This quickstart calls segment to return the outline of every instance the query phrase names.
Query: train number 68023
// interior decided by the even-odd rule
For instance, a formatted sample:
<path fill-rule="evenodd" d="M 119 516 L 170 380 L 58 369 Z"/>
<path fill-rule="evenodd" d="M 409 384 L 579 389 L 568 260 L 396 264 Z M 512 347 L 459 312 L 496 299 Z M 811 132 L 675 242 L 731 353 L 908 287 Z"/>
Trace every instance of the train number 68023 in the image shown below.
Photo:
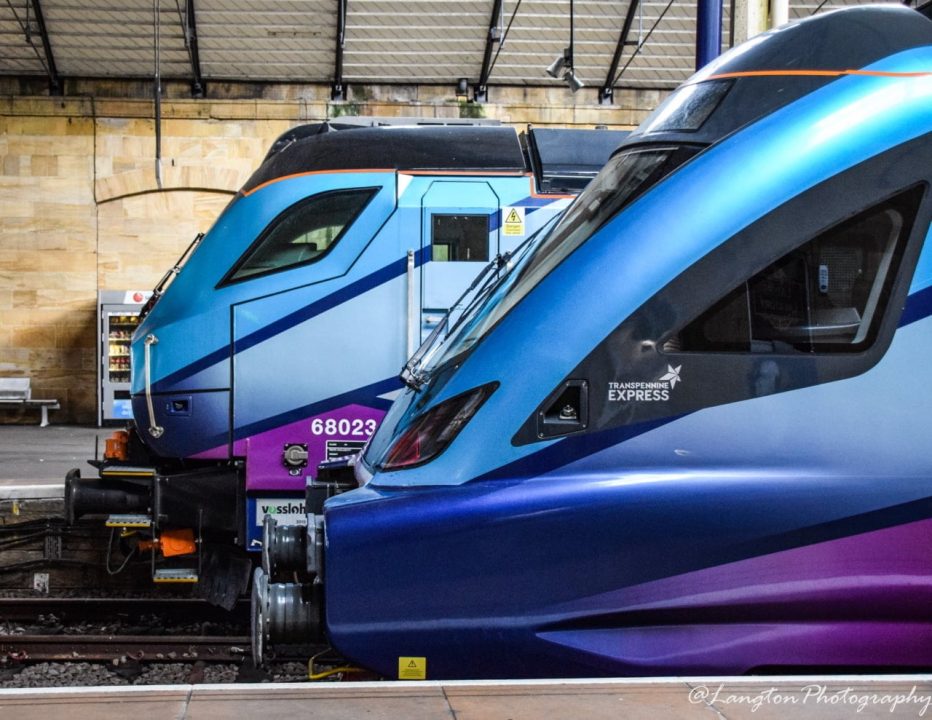
<path fill-rule="evenodd" d="M 313 435 L 367 437 L 373 434 L 377 426 L 376 419 L 353 419 L 315 418 L 311 423 L 311 431 Z"/>

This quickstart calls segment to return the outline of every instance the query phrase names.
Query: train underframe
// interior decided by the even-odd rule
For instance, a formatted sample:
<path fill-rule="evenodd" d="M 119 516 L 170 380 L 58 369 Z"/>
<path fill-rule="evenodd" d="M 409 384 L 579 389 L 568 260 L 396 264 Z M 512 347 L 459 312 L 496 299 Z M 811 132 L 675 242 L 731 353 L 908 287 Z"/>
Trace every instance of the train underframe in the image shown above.
<path fill-rule="evenodd" d="M 166 462 L 150 454 L 132 426 L 108 439 L 104 459 L 89 462 L 97 471 L 97 477 L 83 477 L 80 468 L 71 469 L 65 480 L 65 514 L 68 524 L 101 522 L 111 529 L 111 548 L 124 557 L 149 557 L 153 583 L 191 583 L 195 594 L 223 607 L 231 607 L 247 590 L 261 555 L 247 550 L 249 523 L 244 460 Z M 308 529 L 303 525 L 279 525 L 271 515 L 264 522 L 261 558 L 267 577 L 278 578 L 283 574 L 319 584 L 321 577 L 306 550 Z M 322 521 L 323 503 L 329 496 L 357 487 L 348 459 L 322 463 L 317 479 L 308 485 L 304 502 L 311 533 Z M 262 586 L 291 617 L 297 607 L 310 619 L 310 610 L 297 600 L 309 595 L 307 589 L 282 588 L 267 582 Z M 302 637 L 316 637 L 315 623 L 302 624 Z M 287 620 L 284 627 L 295 629 Z"/>
<path fill-rule="evenodd" d="M 187 583 L 195 586 L 195 593 L 218 605 L 230 607 L 247 590 L 254 560 L 244 549 L 245 527 L 245 469 L 243 461 L 164 464 L 149 454 L 131 427 L 125 431 L 117 431 L 107 444 L 103 460 L 89 461 L 97 470 L 97 477 L 83 477 L 80 468 L 71 469 L 65 480 L 65 516 L 70 525 L 80 522 L 102 522 L 110 528 L 113 548 L 127 559 L 131 556 L 150 558 L 152 579 L 155 583 Z"/>

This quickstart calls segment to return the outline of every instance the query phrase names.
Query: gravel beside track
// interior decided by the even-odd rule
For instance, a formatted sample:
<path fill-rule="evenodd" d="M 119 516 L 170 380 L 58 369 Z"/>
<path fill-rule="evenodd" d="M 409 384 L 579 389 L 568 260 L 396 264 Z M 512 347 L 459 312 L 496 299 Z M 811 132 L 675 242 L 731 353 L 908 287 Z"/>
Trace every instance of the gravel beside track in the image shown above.
<path fill-rule="evenodd" d="M 0 598 L 0 688 L 76 687 L 80 686 L 220 683 L 239 682 L 298 682 L 307 680 L 306 662 L 276 662 L 266 669 L 256 669 L 252 662 L 248 634 L 248 603 L 239 603 L 231 614 L 195 599 L 156 597 L 115 597 L 111 595 L 95 599 L 86 597 L 56 598 L 38 597 Z M 74 658 L 61 662 L 45 662 L 53 658 Z"/>
<path fill-rule="evenodd" d="M 272 665 L 268 672 L 257 671 L 248 660 L 240 664 L 171 663 L 161 663 L 146 665 L 129 660 L 121 663 L 94 663 L 84 662 L 62 663 L 44 663 L 33 665 L 0 666 L 0 688 L 31 688 L 144 685 L 252 682 L 299 682 L 307 680 L 307 668 L 304 663 L 290 662 Z"/>

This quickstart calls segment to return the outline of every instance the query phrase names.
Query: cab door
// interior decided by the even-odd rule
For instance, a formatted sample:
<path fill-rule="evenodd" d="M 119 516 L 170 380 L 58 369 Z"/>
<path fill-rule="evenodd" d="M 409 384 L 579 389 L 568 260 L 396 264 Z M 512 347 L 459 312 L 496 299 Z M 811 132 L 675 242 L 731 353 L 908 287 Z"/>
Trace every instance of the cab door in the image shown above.
<path fill-rule="evenodd" d="M 484 181 L 434 181 L 422 198 L 422 249 L 425 260 L 421 266 L 421 339 L 426 338 L 446 312 L 466 289 L 481 270 L 499 251 L 500 200 L 490 185 Z"/>

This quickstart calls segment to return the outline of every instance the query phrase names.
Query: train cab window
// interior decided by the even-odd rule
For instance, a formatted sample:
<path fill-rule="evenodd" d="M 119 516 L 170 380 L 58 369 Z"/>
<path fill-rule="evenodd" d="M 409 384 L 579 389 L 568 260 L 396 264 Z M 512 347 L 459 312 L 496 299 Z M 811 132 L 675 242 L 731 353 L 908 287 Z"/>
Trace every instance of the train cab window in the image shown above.
<path fill-rule="evenodd" d="M 341 238 L 376 193 L 375 188 L 323 193 L 304 200 L 292 206 L 272 221 L 259 238 L 240 259 L 221 284 L 240 281 L 314 262 L 326 254 Z"/>
<path fill-rule="evenodd" d="M 864 350 L 872 341 L 885 308 L 915 212 L 917 193 L 908 192 L 867 211 L 825 232 L 776 261 L 734 289 L 664 344 L 666 352 L 721 352 L 774 353 L 852 352 Z"/>
<path fill-rule="evenodd" d="M 432 260 L 446 262 L 489 262 L 489 215 L 479 215 L 451 214 L 450 215 L 432 215 L 432 232 L 431 236 Z"/>

